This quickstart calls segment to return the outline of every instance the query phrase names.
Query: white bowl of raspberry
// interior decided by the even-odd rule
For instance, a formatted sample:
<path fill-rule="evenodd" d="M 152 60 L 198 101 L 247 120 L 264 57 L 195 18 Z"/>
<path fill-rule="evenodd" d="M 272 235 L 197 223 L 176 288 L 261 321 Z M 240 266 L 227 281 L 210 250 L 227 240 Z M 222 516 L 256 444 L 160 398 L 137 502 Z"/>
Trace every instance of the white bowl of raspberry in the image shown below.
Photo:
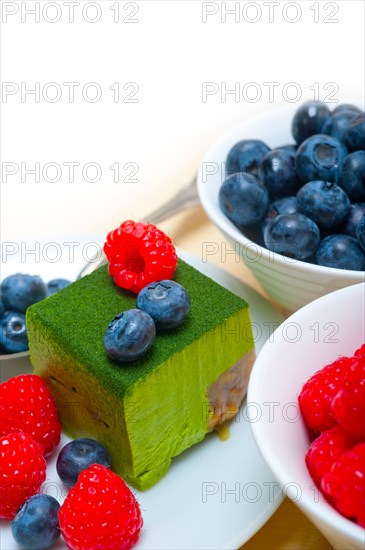
<path fill-rule="evenodd" d="M 365 137 L 361 134 L 360 143 L 350 144 L 343 135 L 344 125 L 351 123 L 351 116 L 359 120 L 364 133 L 364 115 L 355 112 L 365 107 L 361 101 L 350 100 L 355 111 L 351 113 L 344 103 L 339 106 L 312 103 L 305 116 L 296 127 L 302 134 L 298 137 L 293 121 L 300 108 L 297 104 L 276 108 L 244 120 L 225 134 L 206 154 L 201 164 L 198 176 L 198 188 L 200 200 L 208 216 L 225 237 L 220 243 L 205 242 L 205 256 L 220 254 L 223 263 L 226 256 L 234 251 L 253 273 L 263 288 L 273 300 L 290 313 L 325 294 L 350 285 L 365 281 L 365 241 L 361 247 L 356 233 L 359 220 L 365 211 Z M 323 121 L 314 123 L 308 139 L 304 139 L 304 128 L 312 108 L 318 112 L 322 109 Z M 317 198 L 314 207 L 311 201 L 314 193 Z M 294 230 L 287 226 L 294 222 Z M 323 136 L 322 131 L 331 132 Z M 347 254 L 351 259 L 345 260 Z"/>
<path fill-rule="evenodd" d="M 291 316 L 276 330 L 260 352 L 250 378 L 247 407 L 255 439 L 263 456 L 286 496 L 294 501 L 336 549 L 363 549 L 365 541 L 365 320 L 364 312 L 365 283 L 342 289 L 314 301 Z"/>

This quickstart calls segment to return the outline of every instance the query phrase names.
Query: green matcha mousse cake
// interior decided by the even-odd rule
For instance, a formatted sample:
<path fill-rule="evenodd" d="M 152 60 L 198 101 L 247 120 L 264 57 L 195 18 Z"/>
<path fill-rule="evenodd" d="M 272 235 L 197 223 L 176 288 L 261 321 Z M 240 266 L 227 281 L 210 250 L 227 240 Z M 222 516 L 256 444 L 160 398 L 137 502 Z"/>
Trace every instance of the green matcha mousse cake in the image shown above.
<path fill-rule="evenodd" d="M 114 316 L 135 306 L 136 296 L 117 287 L 104 266 L 46 299 L 30 307 L 27 312 L 27 322 L 31 359 L 35 373 L 43 378 L 54 396 L 64 431 L 72 437 L 92 437 L 107 447 L 112 455 L 112 469 L 134 486 L 142 490 L 152 487 L 167 471 L 173 458 L 204 438 L 207 433 L 233 416 L 237 411 L 247 390 L 248 379 L 254 359 L 254 348 L 248 304 L 180 259 L 173 279 L 185 287 L 190 296 L 191 306 L 188 316 L 181 326 L 167 333 L 158 334 L 153 345 L 143 357 L 130 363 L 119 364 L 112 361 L 104 350 L 103 338 L 108 325 Z"/>

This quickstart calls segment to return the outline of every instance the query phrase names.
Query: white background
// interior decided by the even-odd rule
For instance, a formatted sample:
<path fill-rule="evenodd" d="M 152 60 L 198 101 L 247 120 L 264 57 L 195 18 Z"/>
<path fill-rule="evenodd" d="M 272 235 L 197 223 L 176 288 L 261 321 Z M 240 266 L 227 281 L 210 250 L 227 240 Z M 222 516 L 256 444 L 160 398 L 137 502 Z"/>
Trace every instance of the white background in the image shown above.
<path fill-rule="evenodd" d="M 313 86 L 316 82 L 320 100 L 331 97 L 338 101 L 347 96 L 364 96 L 364 4 L 362 0 L 257 2 L 143 1 L 134 2 L 86 1 L 73 2 L 74 22 L 70 22 L 71 7 L 65 2 L 39 1 L 39 23 L 29 11 L 36 9 L 37 1 L 6 2 L 2 0 L 2 96 L 1 101 L 2 143 L 1 232 L 3 240 L 23 238 L 30 234 L 83 232 L 102 235 L 126 218 L 141 218 L 192 177 L 205 151 L 228 128 L 248 116 L 291 100 L 299 90 L 302 100 L 316 97 Z M 88 163 L 98 163 L 102 174 L 98 182 L 86 181 L 96 175 L 90 167 L 85 181 L 81 169 Z M 56 163 L 63 173 L 59 182 L 46 181 L 58 175 L 51 167 L 43 178 L 42 169 L 49 163 Z M 96 89 L 87 85 L 95 81 L 103 96 L 95 103 L 83 98 L 82 91 L 92 100 Z M 210 82 L 216 93 L 202 99 L 203 82 Z M 123 181 L 133 168 L 125 167 L 128 162 L 139 166 L 133 181 Z M 34 168 L 36 162 L 40 167 L 40 182 L 24 170 Z M 74 182 L 69 181 L 68 162 L 77 162 Z M 70 102 L 69 89 L 63 82 L 76 82 L 74 102 Z M 137 84 L 136 103 L 122 102 Z M 114 182 L 114 173 L 109 167 L 116 163 L 120 166 L 120 182 Z M 114 102 L 114 91 L 109 88 L 119 82 L 120 102 Z M 33 94 L 23 94 L 38 85 L 40 92 L 39 103 Z M 240 96 L 224 95 L 224 87 L 239 90 Z M 58 88 L 63 93 L 59 101 L 52 102 Z M 224 10 L 236 8 L 236 15 L 227 13 L 224 23 Z M 14 175 L 5 175 L 10 165 L 17 171 Z M 271 98 L 269 83 L 277 83 Z"/>

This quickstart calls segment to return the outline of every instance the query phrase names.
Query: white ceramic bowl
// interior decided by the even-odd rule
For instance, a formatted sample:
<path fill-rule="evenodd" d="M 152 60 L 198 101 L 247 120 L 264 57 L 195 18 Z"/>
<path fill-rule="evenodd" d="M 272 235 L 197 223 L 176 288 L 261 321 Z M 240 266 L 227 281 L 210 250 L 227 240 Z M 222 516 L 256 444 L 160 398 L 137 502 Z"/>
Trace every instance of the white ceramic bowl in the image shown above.
<path fill-rule="evenodd" d="M 365 283 L 336 291 L 309 304 L 286 320 L 274 333 L 264 346 L 257 359 L 251 375 L 248 392 L 248 411 L 256 441 L 265 460 L 282 487 L 285 494 L 293 499 L 335 548 L 347 550 L 365 548 L 365 530 L 341 515 L 325 501 L 323 497 L 316 488 L 305 466 L 305 456 L 310 442 L 297 405 L 297 398 L 304 383 L 313 373 L 342 355 L 351 355 L 365 341 Z"/>
<path fill-rule="evenodd" d="M 202 162 L 198 176 L 198 189 L 201 202 L 208 216 L 220 230 L 229 244 L 228 250 L 225 243 L 204 243 L 206 256 L 219 252 L 224 263 L 225 255 L 234 249 L 243 262 L 249 267 L 268 294 L 279 304 L 291 313 L 304 305 L 323 295 L 333 291 L 365 280 L 365 272 L 329 268 L 291 259 L 280 254 L 274 253 L 254 243 L 240 232 L 234 224 L 224 215 L 219 206 L 218 195 L 220 187 L 225 178 L 225 161 L 230 148 L 241 139 L 260 139 L 273 148 L 293 141 L 290 131 L 292 118 L 299 105 L 291 105 L 271 110 L 246 120 L 232 129 L 217 142 L 205 156 Z M 361 106 L 358 101 L 348 100 L 351 102 Z"/>

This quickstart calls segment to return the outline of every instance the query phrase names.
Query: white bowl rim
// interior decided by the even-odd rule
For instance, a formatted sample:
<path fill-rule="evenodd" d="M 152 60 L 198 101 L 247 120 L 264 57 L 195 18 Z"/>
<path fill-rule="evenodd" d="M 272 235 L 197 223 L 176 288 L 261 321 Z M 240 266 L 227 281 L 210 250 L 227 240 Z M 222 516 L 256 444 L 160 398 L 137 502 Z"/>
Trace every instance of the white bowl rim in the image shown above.
<path fill-rule="evenodd" d="M 260 249 L 263 259 L 272 261 L 281 266 L 296 265 L 300 268 L 302 273 L 314 273 L 333 278 L 343 278 L 344 276 L 355 282 L 359 282 L 361 275 L 365 278 L 365 271 L 351 270 L 346 270 L 313 264 L 299 260 L 295 260 L 278 253 L 271 251 L 249 239 L 226 217 L 219 207 L 218 199 L 216 203 L 209 192 L 209 187 L 208 182 L 203 182 L 202 171 L 203 164 L 213 162 L 222 150 L 227 148 L 229 142 L 233 146 L 236 141 L 232 138 L 244 127 L 246 123 L 251 124 L 256 121 L 259 122 L 264 121 L 269 116 L 275 113 L 276 115 L 293 113 L 294 106 L 291 104 L 270 109 L 266 109 L 264 112 L 244 118 L 241 122 L 232 127 L 217 140 L 204 156 L 201 162 L 197 177 L 197 183 L 199 198 L 204 209 L 211 220 L 214 223 L 225 233 L 232 237 L 236 242 L 240 243 L 247 248 L 252 245 Z M 341 100 L 341 103 L 352 103 L 359 106 L 362 105 L 360 97 Z"/>
<path fill-rule="evenodd" d="M 310 516 L 314 516 L 319 519 L 322 523 L 350 537 L 351 539 L 363 544 L 365 543 L 365 530 L 361 527 L 335 510 L 329 503 L 323 502 L 314 511 L 313 504 L 313 494 L 309 495 L 304 490 L 300 499 L 296 503 L 299 507 L 304 509 Z M 266 458 L 269 453 L 272 449 L 270 445 L 268 447 L 264 428 L 265 422 L 253 422 L 251 425 L 255 440 L 262 454 L 276 478 L 283 486 L 294 481 L 289 478 L 285 467 L 275 454 L 270 453 L 270 459 Z M 279 341 L 280 330 L 279 326 L 273 333 L 272 341 L 265 343 L 256 360 L 250 376 L 247 401 L 258 401 L 258 395 L 260 395 L 260 375 L 261 363 L 265 362 L 271 353 L 273 342 Z M 362 295 L 365 288 L 365 283 L 359 283 L 359 284 L 348 286 L 335 291 L 321 297 L 309 303 L 291 315 L 285 322 L 298 322 L 302 314 L 311 310 L 315 311 L 319 307 L 325 309 L 327 304 L 340 294 L 345 295 L 347 294 L 358 293 Z M 303 467 L 305 467 L 304 459 L 303 461 Z"/>

